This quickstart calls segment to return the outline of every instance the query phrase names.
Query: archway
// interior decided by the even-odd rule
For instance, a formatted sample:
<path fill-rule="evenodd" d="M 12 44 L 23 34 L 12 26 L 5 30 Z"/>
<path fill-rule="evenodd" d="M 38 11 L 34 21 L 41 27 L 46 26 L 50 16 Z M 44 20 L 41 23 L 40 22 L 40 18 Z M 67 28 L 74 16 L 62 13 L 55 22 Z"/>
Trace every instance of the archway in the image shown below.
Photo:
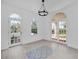
<path fill-rule="evenodd" d="M 57 32 L 54 34 L 56 36 L 52 38 L 60 42 L 66 42 L 66 38 L 67 34 L 66 35 L 67 30 L 66 26 L 67 18 L 65 14 L 63 13 L 65 12 L 59 12 L 57 13 L 53 16 L 52 23 L 53 23 L 55 24 L 54 25 L 51 25 L 54 26 L 55 25 L 55 27 L 57 29 L 53 30 Z"/>

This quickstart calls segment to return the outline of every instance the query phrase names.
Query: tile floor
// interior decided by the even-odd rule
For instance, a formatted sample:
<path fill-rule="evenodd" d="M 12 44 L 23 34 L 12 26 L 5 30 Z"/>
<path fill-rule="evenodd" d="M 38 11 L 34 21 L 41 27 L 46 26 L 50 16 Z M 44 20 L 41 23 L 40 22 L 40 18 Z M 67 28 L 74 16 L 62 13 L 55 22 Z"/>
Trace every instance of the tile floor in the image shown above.
<path fill-rule="evenodd" d="M 45 59 L 78 59 L 78 51 L 76 49 L 70 48 L 64 45 L 56 43 L 57 42 L 51 42 L 43 40 L 41 41 L 40 41 L 33 43 L 22 45 L 15 46 L 5 50 L 1 51 L 1 59 L 28 59 L 27 55 L 28 51 L 31 51 L 33 49 L 38 48 L 43 46 L 47 46 L 52 48 L 52 54 L 51 54 Z"/>

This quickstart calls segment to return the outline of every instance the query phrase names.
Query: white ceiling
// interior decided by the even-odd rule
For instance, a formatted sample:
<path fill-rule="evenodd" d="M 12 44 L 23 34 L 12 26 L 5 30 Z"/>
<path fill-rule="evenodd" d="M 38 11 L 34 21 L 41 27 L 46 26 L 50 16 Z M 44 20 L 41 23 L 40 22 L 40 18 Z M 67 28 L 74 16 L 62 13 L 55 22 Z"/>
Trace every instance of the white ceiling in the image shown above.
<path fill-rule="evenodd" d="M 34 11 L 38 10 L 41 6 L 41 0 L 2 0 L 3 3 L 17 6 L 18 7 L 29 10 Z M 54 11 L 62 8 L 74 2 L 75 1 L 77 0 L 45 0 L 45 5 L 48 11 Z"/>

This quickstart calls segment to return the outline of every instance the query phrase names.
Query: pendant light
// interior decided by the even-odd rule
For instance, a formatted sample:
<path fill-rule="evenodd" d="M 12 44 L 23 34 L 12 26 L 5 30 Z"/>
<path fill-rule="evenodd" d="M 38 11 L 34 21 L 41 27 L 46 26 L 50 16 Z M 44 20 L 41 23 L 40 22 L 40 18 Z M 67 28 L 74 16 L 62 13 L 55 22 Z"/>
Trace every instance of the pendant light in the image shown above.
<path fill-rule="evenodd" d="M 48 14 L 48 12 L 45 7 L 44 4 L 44 2 L 46 1 L 42 0 L 42 5 L 40 9 L 39 11 L 38 9 L 38 15 L 41 16 L 47 16 Z"/>

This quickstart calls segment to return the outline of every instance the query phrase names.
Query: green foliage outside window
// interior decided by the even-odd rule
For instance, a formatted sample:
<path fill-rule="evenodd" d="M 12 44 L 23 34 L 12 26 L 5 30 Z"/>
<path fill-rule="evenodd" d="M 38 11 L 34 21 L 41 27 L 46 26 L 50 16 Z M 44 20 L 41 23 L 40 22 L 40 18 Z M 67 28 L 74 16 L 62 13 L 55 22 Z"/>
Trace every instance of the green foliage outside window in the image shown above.
<path fill-rule="evenodd" d="M 37 29 L 33 29 L 31 30 L 32 32 L 33 33 L 37 34 Z"/>
<path fill-rule="evenodd" d="M 66 29 L 59 29 L 59 36 L 62 38 L 66 38 Z"/>
<path fill-rule="evenodd" d="M 61 35 L 66 34 L 66 29 L 59 29 L 59 34 L 63 34 Z"/>
<path fill-rule="evenodd" d="M 32 25 L 31 29 L 31 33 L 37 34 L 37 26 L 36 22 L 33 22 Z"/>

